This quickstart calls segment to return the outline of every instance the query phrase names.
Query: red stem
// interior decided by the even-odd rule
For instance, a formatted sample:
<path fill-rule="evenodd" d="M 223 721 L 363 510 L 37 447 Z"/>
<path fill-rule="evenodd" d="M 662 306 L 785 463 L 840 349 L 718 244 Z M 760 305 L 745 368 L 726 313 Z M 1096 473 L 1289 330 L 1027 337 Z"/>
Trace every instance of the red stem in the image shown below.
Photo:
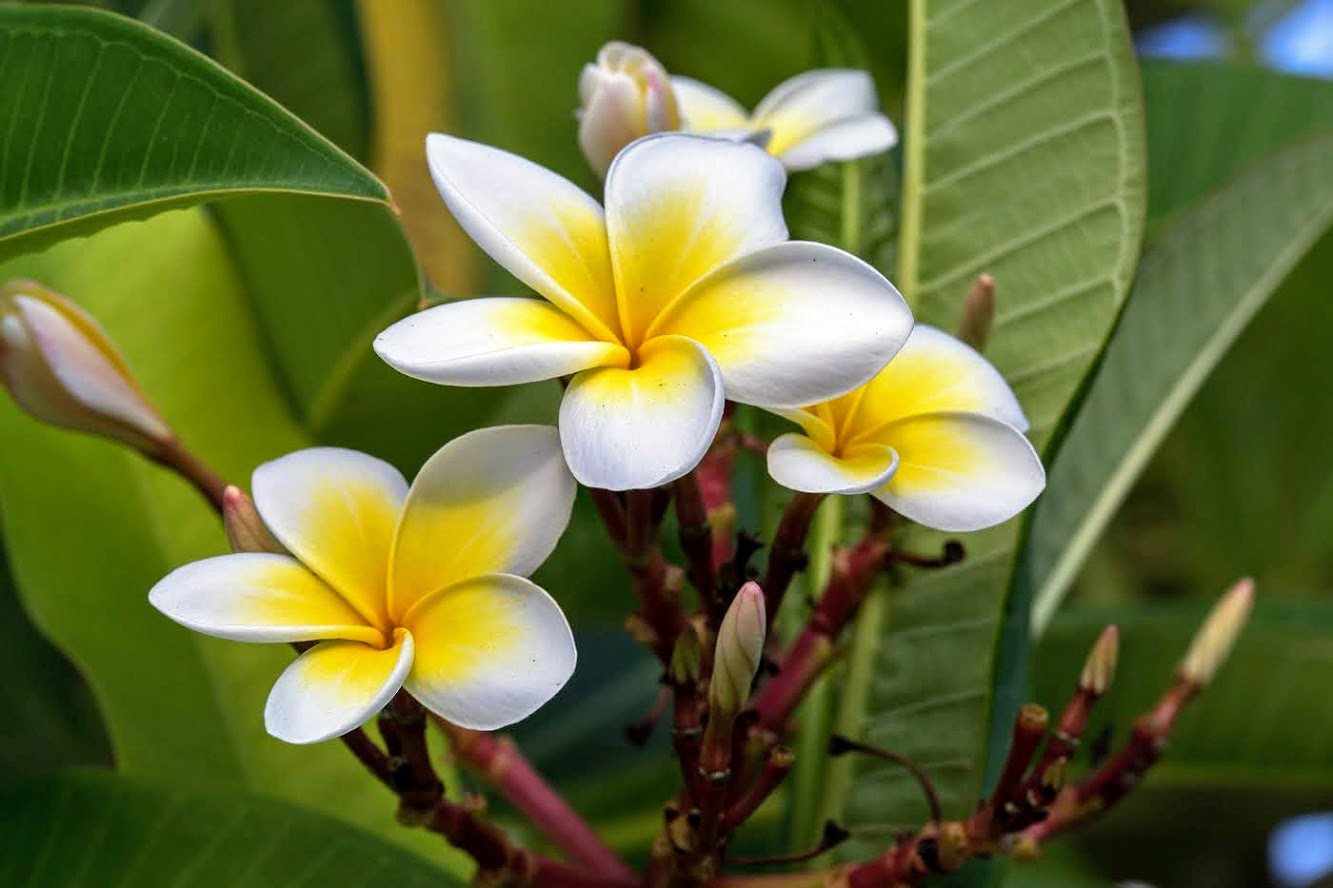
<path fill-rule="evenodd" d="M 806 566 L 807 558 L 804 547 L 814 514 L 825 494 L 796 493 L 784 512 L 772 544 L 766 570 L 761 585 L 764 591 L 768 628 L 771 630 L 787 590 L 795 574 Z"/>
<path fill-rule="evenodd" d="M 509 738 L 459 727 L 437 718 L 437 722 L 450 739 L 457 757 L 466 768 L 484 778 L 508 801 L 528 818 L 554 845 L 562 849 L 570 859 L 594 874 L 613 878 L 633 879 L 632 871 L 601 840 L 586 822 L 536 771 Z"/>

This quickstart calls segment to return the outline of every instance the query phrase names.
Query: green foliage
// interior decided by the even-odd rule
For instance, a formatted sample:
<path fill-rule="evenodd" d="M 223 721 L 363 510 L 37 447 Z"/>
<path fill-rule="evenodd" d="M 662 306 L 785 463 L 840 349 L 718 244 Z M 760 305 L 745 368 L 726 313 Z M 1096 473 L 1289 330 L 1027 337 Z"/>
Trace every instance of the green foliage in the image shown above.
<path fill-rule="evenodd" d="M 315 748 L 290 747 L 266 736 L 261 717 L 264 697 L 290 654 L 280 646 L 238 645 L 183 632 L 147 606 L 146 591 L 171 568 L 226 549 L 216 519 L 197 495 L 168 473 L 109 443 L 38 425 L 7 402 L 0 407 L 0 431 L 7 443 L 0 475 L 0 496 L 11 563 L 25 605 L 40 628 L 78 665 L 91 684 L 108 726 L 118 766 L 127 773 L 197 783 L 234 786 L 277 795 L 372 828 L 433 855 L 441 852 L 439 840 L 403 829 L 393 821 L 392 796 L 355 769 L 337 743 Z M 139 225 L 113 227 L 85 241 L 71 241 L 0 267 L 0 277 L 33 276 L 76 298 L 105 324 L 149 396 L 185 440 L 226 477 L 245 480 L 254 465 L 311 442 L 293 416 L 265 359 L 262 331 L 251 316 L 243 277 L 207 214 L 194 210 L 164 214 Z"/>
<path fill-rule="evenodd" d="M 1037 509 L 1030 538 L 1030 576 L 1035 588 L 1034 627 L 1038 633 L 1049 621 L 1092 543 L 1175 419 L 1235 338 L 1300 258 L 1333 221 L 1333 138 L 1333 134 L 1296 146 L 1270 158 L 1173 223 L 1143 258 L 1133 297 L 1051 472 L 1046 496 Z"/>
<path fill-rule="evenodd" d="M 0 786 L 0 879 L 0 883 L 38 888 L 74 888 L 78 886 L 157 886 L 186 884 L 200 888 L 295 888 L 300 885 L 331 884 L 351 888 L 393 885 L 408 888 L 441 888 L 463 884 L 439 869 L 379 839 L 295 807 L 236 792 L 202 792 L 164 783 L 93 772 L 76 772 Z"/>
<path fill-rule="evenodd" d="M 1135 71 L 1119 4 L 1105 0 L 1093 3 L 914 3 L 904 141 L 905 163 L 896 282 L 925 322 L 952 330 L 967 287 L 983 271 L 997 279 L 999 310 L 988 356 L 1004 373 L 1024 404 L 1037 446 L 1045 444 L 1102 344 L 1127 290 L 1141 227 L 1144 195 L 1141 117 Z M 905 755 L 927 768 L 952 816 L 970 811 L 981 791 L 995 686 L 1019 679 L 1011 663 L 997 674 L 1002 625 L 1021 631 L 1021 622 L 1003 620 L 1018 525 L 967 536 L 968 559 L 956 568 L 915 577 L 871 606 L 886 621 L 874 646 L 857 645 L 851 669 L 870 678 L 867 705 L 843 720 L 841 729 Z M 899 829 L 917 825 L 927 813 L 910 777 L 887 766 L 863 766 L 843 810 L 859 837 L 852 854 L 868 851 Z M 910 544 L 927 550 L 939 544 L 939 536 L 921 534 Z"/>
<path fill-rule="evenodd" d="M 335 195 L 374 201 L 388 200 L 383 186 L 367 171 L 283 109 L 206 58 L 132 20 L 86 8 L 3 5 L 0 10 L 0 118 L 8 122 L 6 136 L 0 143 L 0 169 L 5 170 L 0 198 L 0 259 L 127 218 L 141 218 L 168 208 L 230 194 L 259 191 L 286 191 Z"/>

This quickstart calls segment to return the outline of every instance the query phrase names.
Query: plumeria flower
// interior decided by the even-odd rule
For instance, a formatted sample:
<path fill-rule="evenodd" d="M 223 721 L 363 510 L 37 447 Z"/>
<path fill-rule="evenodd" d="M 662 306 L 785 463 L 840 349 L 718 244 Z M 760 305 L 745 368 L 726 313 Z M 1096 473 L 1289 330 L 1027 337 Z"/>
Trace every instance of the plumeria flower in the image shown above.
<path fill-rule="evenodd" d="M 917 323 L 907 343 L 878 375 L 864 386 L 841 397 L 797 410 L 777 411 L 800 425 L 804 433 L 787 433 L 775 440 L 768 451 L 768 471 L 779 484 L 799 492 L 852 494 L 869 492 L 903 516 L 935 529 L 952 532 L 972 531 L 1001 523 L 1025 509 L 1045 487 L 1045 473 L 1038 455 L 1023 434 L 1029 425 L 1016 398 L 1000 374 L 971 347 L 932 327 Z"/>
<path fill-rule="evenodd" d="M 572 375 L 559 410 L 559 429 L 565 457 L 575 477 L 584 485 L 617 490 L 651 488 L 681 477 L 700 461 L 718 428 L 725 399 L 776 409 L 830 399 L 868 380 L 893 355 L 910 332 L 911 314 L 897 290 L 872 267 L 843 251 L 815 243 L 789 242 L 780 204 L 786 177 L 779 163 L 751 144 L 698 136 L 665 133 L 638 140 L 618 155 L 606 177 L 605 209 L 569 181 L 522 158 L 484 145 L 436 134 L 426 141 L 430 169 L 445 201 L 467 233 L 500 264 L 546 299 L 503 297 L 466 300 L 436 306 L 397 323 L 375 339 L 375 350 L 389 364 L 414 378 L 466 387 L 516 384 Z"/>
<path fill-rule="evenodd" d="M 645 50 L 627 43 L 612 40 L 599 51 L 596 64 L 585 65 L 579 80 L 580 99 L 578 140 L 586 159 L 599 176 L 605 176 L 614 157 L 621 149 L 640 136 L 658 132 L 679 130 L 680 122 L 676 101 L 667 73 L 658 61 Z"/>
<path fill-rule="evenodd" d="M 866 71 L 847 69 L 822 69 L 805 72 L 778 85 L 749 113 L 731 97 L 708 85 L 683 76 L 670 78 L 684 129 L 695 132 L 743 133 L 768 132 L 767 148 L 789 171 L 805 170 L 829 161 L 845 161 L 886 151 L 899 141 L 893 122 L 880 112 L 873 80 Z"/>
<path fill-rule="evenodd" d="M 372 717 L 402 688 L 449 722 L 475 729 L 495 729 L 526 717 L 552 697 L 573 673 L 576 652 L 565 616 L 547 593 L 525 578 L 548 557 L 568 522 L 576 488 L 562 460 L 555 429 L 543 426 L 507 426 L 471 432 L 447 444 L 426 462 L 410 488 L 397 470 L 379 459 L 351 450 L 314 447 L 259 466 L 252 479 L 255 506 L 266 525 L 292 555 L 245 552 L 206 559 L 175 570 L 150 591 L 150 603 L 176 622 L 215 637 L 254 642 L 317 642 L 281 673 L 264 708 L 266 728 L 277 738 L 294 743 L 313 743 L 346 733 Z"/>

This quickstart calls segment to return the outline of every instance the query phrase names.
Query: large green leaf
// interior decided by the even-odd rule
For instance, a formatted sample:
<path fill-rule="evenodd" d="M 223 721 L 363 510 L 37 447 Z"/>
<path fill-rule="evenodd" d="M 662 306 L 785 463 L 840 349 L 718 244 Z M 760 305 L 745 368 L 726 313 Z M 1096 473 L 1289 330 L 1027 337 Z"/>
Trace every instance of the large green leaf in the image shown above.
<path fill-rule="evenodd" d="M 0 405 L 0 432 L 6 443 L 0 485 L 7 549 L 24 604 L 38 625 L 87 676 L 107 721 L 117 762 L 125 772 L 180 781 L 238 786 L 283 797 L 373 829 L 443 859 L 441 843 L 393 823 L 393 797 L 370 779 L 336 742 L 310 748 L 287 746 L 264 734 L 261 713 L 268 687 L 291 655 L 281 646 L 236 644 L 205 638 L 174 625 L 147 606 L 146 592 L 168 569 L 226 549 L 215 518 L 197 495 L 172 476 L 113 444 L 39 425 L 7 403 Z M 67 242 L 0 267 L 0 277 L 34 276 L 75 298 L 103 322 L 150 396 L 181 435 L 228 478 L 244 480 L 257 463 L 310 443 L 272 377 L 243 284 L 210 217 L 200 209 L 163 214 L 147 222 L 113 227 L 86 240 Z"/>
<path fill-rule="evenodd" d="M 314 813 L 251 795 L 188 790 L 173 785 L 95 772 L 76 772 L 0 787 L 0 884 L 33 888 L 67 888 L 117 885 L 126 888 L 152 888 L 186 884 L 200 888 L 288 888 L 316 884 L 334 884 L 350 888 L 392 885 L 404 888 L 441 888 L 462 884 L 443 871 L 379 839 Z"/>
<path fill-rule="evenodd" d="M 1158 789 L 1173 785 L 1333 788 L 1333 763 L 1327 752 L 1333 745 L 1333 712 L 1311 691 L 1333 680 L 1333 605 L 1326 601 L 1285 601 L 1261 595 L 1244 634 L 1214 682 L 1184 713 L 1164 757 L 1151 771 L 1151 785 Z M 1038 647 L 1034 659 L 1035 697 L 1056 712 L 1065 703 L 1092 641 L 1103 626 L 1114 622 L 1121 632 L 1121 656 L 1111 694 L 1097 706 L 1088 736 L 1093 736 L 1109 723 L 1122 739 L 1137 715 L 1148 709 L 1170 683 L 1176 666 L 1207 611 L 1207 602 L 1180 606 L 1140 605 L 1129 608 L 1076 607 L 1058 615 Z"/>
<path fill-rule="evenodd" d="M 354 9 L 350 0 L 288 0 L 278 5 L 259 0 L 218 0 L 209 4 L 213 54 L 237 74 L 352 155 L 364 159 L 368 153 L 370 137 L 370 104 L 362 69 Z"/>
<path fill-rule="evenodd" d="M 1037 510 L 1031 533 L 1029 571 L 1036 594 L 1032 619 L 1038 632 L 1048 623 L 1088 551 L 1136 477 L 1193 394 L 1252 317 L 1306 251 L 1333 222 L 1333 138 L 1331 134 L 1279 152 L 1176 221 L 1144 257 L 1133 298 L 1107 350 L 1102 364 L 1051 472 L 1047 494 Z"/>
<path fill-rule="evenodd" d="M 1011 382 L 1031 420 L 1034 443 L 1044 446 L 1100 348 L 1127 291 L 1141 232 L 1145 184 L 1139 87 L 1119 2 L 914 0 L 904 145 L 906 159 L 896 282 L 923 321 L 952 330 L 966 290 L 978 273 L 990 273 L 997 280 L 999 309 L 988 355 Z M 904 586 L 871 603 L 866 618 L 888 620 L 869 644 L 856 644 L 850 670 L 870 687 L 866 705 L 845 707 L 840 727 L 908 756 L 928 769 L 951 815 L 969 811 L 981 791 L 994 697 L 996 660 L 1006 640 L 1001 628 L 1021 629 L 1022 621 L 1004 620 L 1018 523 L 967 537 L 968 559 L 957 568 L 907 578 Z M 844 806 L 846 821 L 859 831 L 854 853 L 882 845 L 898 828 L 918 826 L 927 812 L 911 779 L 899 769 L 865 763 Z M 937 546 L 940 538 L 922 534 L 913 545 Z"/>
<path fill-rule="evenodd" d="M 282 191 L 335 195 L 379 202 L 389 199 L 383 187 L 367 170 L 272 101 L 203 56 L 133 20 L 89 8 L 0 4 L 0 117 L 6 133 L 0 140 L 0 259 L 127 218 L 143 217 L 166 208 L 243 192 Z"/>

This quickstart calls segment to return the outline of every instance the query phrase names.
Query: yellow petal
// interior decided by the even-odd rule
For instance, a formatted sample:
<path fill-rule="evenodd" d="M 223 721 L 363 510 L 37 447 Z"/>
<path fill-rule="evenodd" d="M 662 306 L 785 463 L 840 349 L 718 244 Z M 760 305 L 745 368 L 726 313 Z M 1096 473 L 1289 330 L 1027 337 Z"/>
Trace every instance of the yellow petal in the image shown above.
<path fill-rule="evenodd" d="M 488 428 L 468 433 L 445 445 L 423 465 L 408 495 L 394 543 L 391 596 L 392 612 L 398 619 L 425 596 L 477 576 L 495 573 L 528 574 L 537 568 L 551 552 L 567 525 L 575 493 L 575 484 L 564 462 L 556 430 L 550 426 L 523 425 Z"/>
<path fill-rule="evenodd" d="M 927 325 L 917 323 L 906 343 L 881 371 L 857 393 L 847 396 L 831 405 L 839 418 L 840 440 L 847 442 L 858 440 L 883 440 L 879 431 L 883 426 L 914 415 L 943 411 L 957 411 L 977 413 L 993 417 L 1021 430 L 1026 430 L 1027 422 L 1015 396 L 999 372 L 972 348 L 959 340 Z"/>
<path fill-rule="evenodd" d="M 208 635 L 242 641 L 289 642 L 328 639 L 348 639 L 374 644 L 383 643 L 384 634 L 367 623 L 350 604 L 305 567 L 289 556 L 264 553 L 239 553 L 201 560 L 178 568 L 153 587 L 149 594 L 150 603 L 174 621 Z"/>
<path fill-rule="evenodd" d="M 678 134 L 663 134 L 639 140 L 619 155 L 608 173 L 606 188 L 606 221 L 622 331 L 631 349 L 642 341 L 645 331 L 661 311 L 701 277 L 735 257 L 787 237 L 780 204 L 785 178 L 781 165 L 755 146 L 717 139 Z"/>
<path fill-rule="evenodd" d="M 398 628 L 389 647 L 378 648 L 356 641 L 330 641 L 319 644 L 302 654 L 283 672 L 272 689 L 265 708 L 265 727 L 274 736 L 287 742 L 303 744 L 317 742 L 344 734 L 368 720 L 387 704 L 401 686 L 413 663 L 414 647 L 412 635 Z"/>
<path fill-rule="evenodd" d="M 576 655 L 571 631 L 559 607 L 542 589 L 520 577 L 497 575 L 474 579 L 440 592 L 420 602 L 404 619 L 417 641 L 415 661 L 406 682 L 408 690 L 433 711 L 453 723 L 480 730 L 493 730 L 524 718 L 553 696 L 573 672 Z"/>
<path fill-rule="evenodd" d="M 345 598 L 369 623 L 387 631 L 389 627 L 387 605 L 388 560 L 393 534 L 408 487 L 398 470 L 383 461 L 355 451 L 338 448 L 313 448 L 292 453 L 256 468 L 252 481 L 255 505 L 268 527 L 288 550 Z"/>

